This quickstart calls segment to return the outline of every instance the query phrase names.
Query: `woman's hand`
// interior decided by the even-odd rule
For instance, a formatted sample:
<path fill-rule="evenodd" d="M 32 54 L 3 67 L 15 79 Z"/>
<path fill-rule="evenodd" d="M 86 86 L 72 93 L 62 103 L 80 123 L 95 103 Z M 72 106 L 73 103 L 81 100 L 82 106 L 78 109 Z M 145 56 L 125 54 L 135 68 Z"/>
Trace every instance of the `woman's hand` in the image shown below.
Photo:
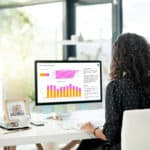
<path fill-rule="evenodd" d="M 92 124 L 91 122 L 88 122 L 86 123 L 81 126 L 81 130 L 83 130 L 87 132 L 88 133 L 93 134 L 93 132 L 95 128 Z"/>
<path fill-rule="evenodd" d="M 92 124 L 91 122 L 88 122 L 86 123 L 81 126 L 81 130 L 83 130 L 90 134 L 94 134 L 94 135 L 102 140 L 105 140 L 106 142 L 107 138 L 106 137 L 100 128 L 96 128 L 98 129 L 96 131 L 95 128 Z M 95 134 L 94 132 L 95 129 Z"/>

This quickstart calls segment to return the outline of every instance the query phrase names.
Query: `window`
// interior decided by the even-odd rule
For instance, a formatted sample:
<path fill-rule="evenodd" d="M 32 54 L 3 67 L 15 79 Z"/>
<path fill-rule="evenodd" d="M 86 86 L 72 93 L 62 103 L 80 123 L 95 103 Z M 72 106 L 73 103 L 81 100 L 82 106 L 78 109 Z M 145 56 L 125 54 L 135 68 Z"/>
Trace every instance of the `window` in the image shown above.
<path fill-rule="evenodd" d="M 110 63 L 111 55 L 112 35 L 112 3 L 109 3 L 105 4 L 101 4 L 85 5 L 77 6 L 77 14 L 76 29 L 77 27 L 76 34 L 78 35 L 82 35 L 84 40 L 92 42 L 97 41 L 96 44 L 86 45 L 82 46 L 78 46 L 77 54 L 79 59 L 97 59 L 102 60 L 103 74 L 103 82 L 104 88 L 102 89 L 105 89 L 105 85 L 107 85 L 109 76 L 108 78 Z"/>
<path fill-rule="evenodd" d="M 149 16 L 150 12 L 149 5 L 150 7 L 150 1 L 146 0 L 131 0 L 133 1 L 128 0 L 124 0 L 123 3 L 123 24 L 123 32 L 132 32 L 139 34 L 143 36 L 149 40 L 150 40 L 150 36 L 149 32 L 150 24 Z"/>
<path fill-rule="evenodd" d="M 88 42 L 93 44 L 89 44 L 79 45 L 77 47 L 77 58 L 80 59 L 98 60 L 102 60 L 102 68 L 103 88 L 103 101 L 105 98 L 105 93 L 106 85 L 108 84 L 109 80 L 109 72 L 111 56 L 112 35 L 112 3 L 105 3 L 101 4 L 97 4 L 81 5 L 77 5 L 76 16 L 76 35 L 82 35 L 83 39 Z M 97 107 L 97 105 L 93 106 L 90 105 L 89 107 Z"/>
<path fill-rule="evenodd" d="M 62 23 L 63 17 L 63 2 L 52 3 L 46 4 L 36 5 L 6 9 L 0 9 L 0 21 L 1 19 L 0 26 L 0 51 L 2 66 L 0 72 L 0 84 L 2 80 L 4 82 L 0 86 L 0 90 L 3 86 L 3 93 L 0 93 L 2 98 L 2 94 L 4 98 L 11 97 L 21 97 L 29 95 L 33 90 L 34 62 L 35 59 L 46 59 L 50 60 L 57 59 L 62 59 L 62 47 L 57 44 L 57 40 L 58 41 L 62 40 L 63 34 L 63 27 Z"/>
<path fill-rule="evenodd" d="M 82 6 L 82 5 L 77 7 L 77 34 L 83 33 L 82 34 L 85 40 L 94 40 L 107 39 L 111 39 L 112 37 L 112 17 L 111 13 L 112 9 L 112 5 L 111 3 L 109 4 L 100 4 L 92 5 Z"/>

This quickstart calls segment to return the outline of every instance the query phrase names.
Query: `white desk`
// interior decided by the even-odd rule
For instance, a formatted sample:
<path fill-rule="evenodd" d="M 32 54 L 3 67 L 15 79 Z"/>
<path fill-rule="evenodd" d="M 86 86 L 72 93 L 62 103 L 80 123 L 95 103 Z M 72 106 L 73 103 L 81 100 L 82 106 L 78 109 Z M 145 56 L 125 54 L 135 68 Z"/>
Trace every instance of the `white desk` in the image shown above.
<path fill-rule="evenodd" d="M 72 129 L 70 130 L 66 130 L 60 127 L 62 126 L 59 125 L 59 121 L 53 120 L 48 120 L 47 123 L 46 122 L 44 126 L 31 126 L 31 128 L 27 130 L 15 131 L 8 131 L 1 129 L 0 130 L 0 146 L 11 146 L 28 144 L 47 143 L 51 142 L 54 143 L 66 143 L 73 140 L 84 139 L 90 138 L 94 138 L 94 136 L 92 135 L 90 135 L 83 131 L 79 130 Z M 86 121 L 90 115 L 92 116 L 99 116 L 100 119 L 104 119 L 104 111 L 102 110 L 93 110 L 95 111 L 91 111 L 88 113 L 89 111 L 82 113 L 88 116 L 84 118 L 85 120 Z M 93 112 L 93 114 L 92 113 L 91 112 Z M 100 116 L 99 115 L 100 113 Z"/>

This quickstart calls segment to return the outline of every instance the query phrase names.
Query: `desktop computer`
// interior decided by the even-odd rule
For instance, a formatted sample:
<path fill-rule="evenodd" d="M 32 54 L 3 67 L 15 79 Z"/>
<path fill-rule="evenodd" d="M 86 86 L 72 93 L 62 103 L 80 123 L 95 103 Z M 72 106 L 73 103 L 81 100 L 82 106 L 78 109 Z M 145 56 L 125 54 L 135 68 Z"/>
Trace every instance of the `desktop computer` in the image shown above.
<path fill-rule="evenodd" d="M 36 60 L 35 63 L 35 97 L 36 105 L 46 105 L 51 106 L 73 104 L 79 104 L 77 105 L 83 104 L 102 103 L 102 66 L 101 61 L 58 61 L 40 60 Z M 59 114 L 64 115 L 70 115 L 65 112 L 65 114 L 62 113 L 64 112 L 59 112 Z"/>
<path fill-rule="evenodd" d="M 101 61 L 54 61 L 39 60 L 35 61 L 35 93 L 36 105 L 51 105 L 56 104 L 79 103 L 103 102 L 102 101 L 102 82 L 101 65 Z"/>

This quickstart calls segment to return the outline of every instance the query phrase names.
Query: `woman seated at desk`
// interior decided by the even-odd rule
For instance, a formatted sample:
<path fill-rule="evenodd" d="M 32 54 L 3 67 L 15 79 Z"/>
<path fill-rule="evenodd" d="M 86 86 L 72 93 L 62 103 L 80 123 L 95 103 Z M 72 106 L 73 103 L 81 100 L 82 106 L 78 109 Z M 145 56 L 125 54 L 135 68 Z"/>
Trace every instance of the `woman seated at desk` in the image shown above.
<path fill-rule="evenodd" d="M 113 46 L 112 57 L 112 61 L 111 68 L 110 77 L 112 81 L 108 84 L 106 92 L 106 121 L 102 131 L 99 127 L 95 128 L 90 122 L 84 124 L 81 129 L 91 134 L 94 134 L 98 139 L 92 139 L 86 140 L 82 140 L 77 150 L 101 150 L 106 147 L 110 150 L 120 150 L 121 148 L 120 144 L 121 140 L 121 130 L 123 115 L 124 110 L 147 108 L 150 108 L 150 50 L 148 42 L 141 36 L 134 34 L 130 33 L 126 33 L 119 36 Z"/>

